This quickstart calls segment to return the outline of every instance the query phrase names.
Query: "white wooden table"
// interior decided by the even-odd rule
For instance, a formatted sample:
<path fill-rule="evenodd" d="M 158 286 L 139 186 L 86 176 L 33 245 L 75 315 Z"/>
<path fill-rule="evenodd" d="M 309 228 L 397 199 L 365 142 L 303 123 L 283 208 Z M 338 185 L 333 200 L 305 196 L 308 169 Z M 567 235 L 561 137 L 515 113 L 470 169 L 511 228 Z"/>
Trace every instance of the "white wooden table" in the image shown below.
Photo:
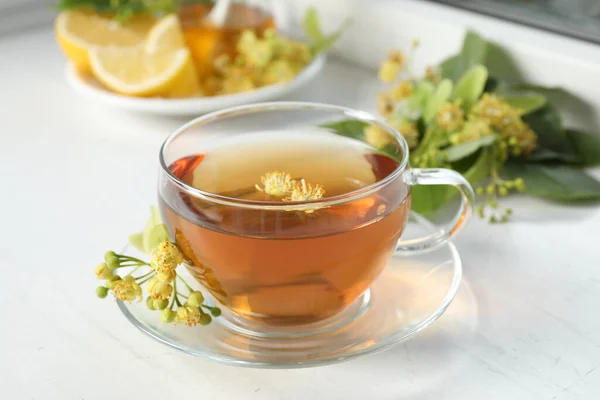
<path fill-rule="evenodd" d="M 64 64 L 49 27 L 0 39 L 0 142 L 2 226 L 0 236 L 0 301 L 2 305 L 0 337 L 0 399 L 32 399 L 65 400 L 76 399 L 382 399 L 511 399 L 599 399 L 600 393 L 600 269 L 599 244 L 600 208 L 592 206 L 565 207 L 526 198 L 515 198 L 505 203 L 516 210 L 511 224 L 492 226 L 476 219 L 455 242 L 464 260 L 465 278 L 459 294 L 445 316 L 415 339 L 383 353 L 333 366 L 298 370 L 260 370 L 223 366 L 192 357 L 155 342 L 130 325 L 112 302 L 95 298 L 93 270 L 107 249 L 120 249 L 129 234 L 142 227 L 155 196 L 158 148 L 168 133 L 184 122 L 123 113 L 87 102 L 72 92 L 62 79 Z M 289 98 L 325 102 L 372 110 L 377 87 L 373 72 L 332 59 L 315 83 Z"/>

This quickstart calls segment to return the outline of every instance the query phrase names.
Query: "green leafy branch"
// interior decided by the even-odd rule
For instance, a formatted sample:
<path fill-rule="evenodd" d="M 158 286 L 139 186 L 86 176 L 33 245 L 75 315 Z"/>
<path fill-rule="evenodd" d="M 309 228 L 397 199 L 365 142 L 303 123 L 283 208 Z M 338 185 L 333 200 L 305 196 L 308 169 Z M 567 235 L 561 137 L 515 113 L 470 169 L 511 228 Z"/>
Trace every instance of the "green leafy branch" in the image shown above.
<path fill-rule="evenodd" d="M 317 11 L 315 7 L 309 7 L 303 19 L 303 27 L 305 35 L 311 40 L 311 52 L 313 56 L 326 51 L 335 43 L 350 24 L 351 20 L 345 20 L 339 28 L 332 33 L 328 35 L 323 32 Z"/>
<path fill-rule="evenodd" d="M 213 0 L 60 0 L 57 6 L 61 10 L 84 9 L 94 11 L 100 14 L 105 14 L 114 15 L 116 19 L 122 22 L 126 22 L 132 16 L 141 14 L 160 15 L 176 12 L 183 6 L 193 4 L 212 4 Z"/>
<path fill-rule="evenodd" d="M 589 200 L 600 200 L 600 182 L 585 172 L 585 168 L 600 164 L 600 139 L 596 136 L 564 127 L 560 114 L 548 96 L 565 96 L 566 92 L 557 88 L 548 88 L 526 83 L 505 81 L 489 75 L 487 64 L 491 44 L 473 32 L 467 32 L 461 51 L 433 68 L 428 68 L 424 77 L 418 80 L 410 74 L 398 83 L 396 78 L 401 75 L 406 63 L 400 52 L 392 52 L 379 71 L 380 78 L 385 82 L 398 85 L 382 93 L 378 99 L 379 110 L 389 123 L 405 136 L 411 150 L 411 165 L 417 167 L 442 167 L 451 168 L 463 174 L 476 188 L 479 200 L 478 214 L 489 217 L 490 222 L 505 222 L 512 213 L 511 209 L 501 210 L 498 200 L 513 191 L 520 191 L 542 198 L 566 202 Z M 391 138 L 384 130 L 355 121 L 343 121 L 326 126 L 336 133 L 365 141 L 393 156 L 397 156 L 397 149 L 389 150 Z M 413 208 L 420 213 L 433 213 L 457 193 L 452 188 L 440 186 L 416 186 L 413 191 Z"/>

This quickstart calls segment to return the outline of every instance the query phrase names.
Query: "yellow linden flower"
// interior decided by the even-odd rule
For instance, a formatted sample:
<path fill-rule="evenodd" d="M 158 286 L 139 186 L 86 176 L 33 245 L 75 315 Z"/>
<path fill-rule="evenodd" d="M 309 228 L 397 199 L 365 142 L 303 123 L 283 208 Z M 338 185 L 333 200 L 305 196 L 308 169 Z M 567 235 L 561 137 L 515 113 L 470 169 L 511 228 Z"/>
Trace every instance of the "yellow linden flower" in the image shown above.
<path fill-rule="evenodd" d="M 157 278 L 153 278 L 149 280 L 146 288 L 151 298 L 156 299 L 168 299 L 171 295 L 173 291 L 173 287 L 170 284 L 163 282 Z"/>
<path fill-rule="evenodd" d="M 269 172 L 260 178 L 264 188 L 262 188 L 258 185 L 255 185 L 256 189 L 269 195 L 276 196 L 282 196 L 286 195 L 291 192 L 296 182 L 292 179 L 290 174 L 283 172 L 276 171 L 272 172 Z"/>
<path fill-rule="evenodd" d="M 490 125 L 511 148 L 514 155 L 526 155 L 530 154 L 535 150 L 537 143 L 537 136 L 521 118 L 522 111 L 512 107 L 502 99 L 495 95 L 491 95 L 486 93 L 472 109 L 471 114 L 485 120 L 489 121 Z"/>
<path fill-rule="evenodd" d="M 285 47 L 285 54 L 282 55 L 292 61 L 298 62 L 304 65 L 308 64 L 312 60 L 312 56 L 310 47 L 307 43 L 299 42 L 287 41 Z"/>
<path fill-rule="evenodd" d="M 396 50 L 390 53 L 385 61 L 381 65 L 378 73 L 379 79 L 383 82 L 393 82 L 396 78 L 399 73 L 404 69 L 405 65 L 405 57 L 400 51 Z"/>
<path fill-rule="evenodd" d="M 506 123 L 506 119 L 511 119 L 515 116 L 519 116 L 519 114 L 500 98 L 495 95 L 491 95 L 487 93 L 484 93 L 480 100 L 471 110 L 471 114 L 479 117 L 488 119 L 493 126 L 500 127 Z"/>
<path fill-rule="evenodd" d="M 96 267 L 95 272 L 94 270 L 97 279 L 107 280 L 113 277 L 113 272 L 106 263 L 101 263 Z"/>
<path fill-rule="evenodd" d="M 462 127 L 464 123 L 464 114 L 458 102 L 452 103 L 446 103 L 440 106 L 436 114 L 436 122 L 439 128 L 446 132 L 450 133 L 456 131 Z"/>
<path fill-rule="evenodd" d="M 176 322 L 190 326 L 194 326 L 200 323 L 201 315 L 198 309 L 190 306 L 182 306 L 177 309 L 176 318 Z"/>
<path fill-rule="evenodd" d="M 253 90 L 256 88 L 256 84 L 254 82 L 251 77 L 245 76 L 239 77 L 235 76 L 226 76 L 223 80 L 220 94 L 232 94 L 244 92 Z"/>
<path fill-rule="evenodd" d="M 283 200 L 288 201 L 304 201 L 317 200 L 323 197 L 325 191 L 322 186 L 317 184 L 314 187 L 308 183 L 307 184 L 303 178 L 300 182 L 295 184 L 292 190 L 290 197 Z"/>
<path fill-rule="evenodd" d="M 156 275 L 159 280 L 166 283 L 170 283 L 175 279 L 176 275 L 176 271 L 174 270 L 171 270 L 167 271 L 158 271 Z"/>
<path fill-rule="evenodd" d="M 142 299 L 142 291 L 141 287 L 137 284 L 132 276 L 129 275 L 121 280 L 116 281 L 112 282 L 109 286 L 117 298 L 123 301 L 132 301 L 137 298 L 140 302 Z"/>
<path fill-rule="evenodd" d="M 430 66 L 426 68 L 425 73 L 425 78 L 433 83 L 439 83 L 441 79 L 441 75 L 439 70 L 438 68 Z"/>
<path fill-rule="evenodd" d="M 394 102 L 392 98 L 389 93 L 384 92 L 380 92 L 377 97 L 377 107 L 379 112 L 382 116 L 387 117 L 391 115 L 395 108 Z"/>
<path fill-rule="evenodd" d="M 255 32 L 251 30 L 245 30 L 242 34 L 237 44 L 237 51 L 245 57 L 246 63 L 250 66 L 261 68 L 267 65 L 271 60 L 273 56 L 272 46 L 269 41 L 257 38 Z"/>
<path fill-rule="evenodd" d="M 398 122 L 396 121 L 388 121 L 394 128 L 400 132 L 405 139 L 410 149 L 415 148 L 418 144 L 419 133 L 416 124 L 410 122 L 404 119 L 403 119 Z"/>
<path fill-rule="evenodd" d="M 537 140 L 538 138 L 534 131 L 527 126 L 516 136 L 519 142 L 518 146 L 520 150 L 520 155 L 529 155 L 536 149 L 537 145 Z"/>
<path fill-rule="evenodd" d="M 264 73 L 262 77 L 262 85 L 268 85 L 278 83 L 285 83 L 291 81 L 299 73 L 299 68 L 295 65 L 285 60 L 276 60 L 271 63 L 265 68 Z"/>
<path fill-rule="evenodd" d="M 382 148 L 391 143 L 393 143 L 394 140 L 391 134 L 384 129 L 376 125 L 371 125 L 366 128 L 364 132 L 366 141 L 372 146 L 378 149 Z"/>
<path fill-rule="evenodd" d="M 159 244 L 154 253 L 150 264 L 153 269 L 158 272 L 166 272 L 174 270 L 177 266 L 183 262 L 183 257 L 177 246 L 170 242 L 166 241 Z"/>
<path fill-rule="evenodd" d="M 489 121 L 485 119 L 479 118 L 470 118 L 464 125 L 461 131 L 457 133 L 450 136 L 450 142 L 453 144 L 463 143 L 479 139 L 485 136 L 492 134 L 492 132 Z"/>
<path fill-rule="evenodd" d="M 397 86 L 390 91 L 391 98 L 397 102 L 405 99 L 409 97 L 413 94 L 413 86 L 412 82 L 408 81 L 401 81 Z"/>

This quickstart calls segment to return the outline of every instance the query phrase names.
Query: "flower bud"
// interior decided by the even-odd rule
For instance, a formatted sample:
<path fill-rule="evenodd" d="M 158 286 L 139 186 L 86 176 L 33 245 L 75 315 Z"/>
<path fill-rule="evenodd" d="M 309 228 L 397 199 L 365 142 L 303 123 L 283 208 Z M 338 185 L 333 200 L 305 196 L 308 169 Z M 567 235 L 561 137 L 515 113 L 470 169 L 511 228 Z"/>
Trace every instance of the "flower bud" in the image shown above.
<path fill-rule="evenodd" d="M 213 317 L 219 317 L 221 314 L 222 313 L 220 308 L 216 307 L 214 307 L 210 310 Z"/>
<path fill-rule="evenodd" d="M 191 292 L 187 300 L 187 304 L 188 304 L 193 307 L 201 307 L 204 301 L 204 297 L 202 293 L 198 291 L 193 291 L 195 292 Z"/>
<path fill-rule="evenodd" d="M 154 299 L 168 299 L 171 295 L 173 291 L 173 287 L 169 284 L 162 281 L 157 278 L 153 278 L 149 280 L 146 288 L 150 295 Z"/>
<path fill-rule="evenodd" d="M 521 192 L 524 191 L 525 187 L 525 184 L 522 178 L 517 178 L 514 183 L 515 183 L 515 188 L 516 186 L 517 190 Z"/>
<path fill-rule="evenodd" d="M 207 325 L 211 323 L 212 319 L 210 315 L 205 313 L 204 313 L 200 316 L 199 323 L 201 325 Z"/>
<path fill-rule="evenodd" d="M 114 251 L 108 251 L 107 253 L 106 251 L 104 258 L 109 268 L 112 269 L 118 268 L 120 265 L 120 263 L 116 254 Z"/>
<path fill-rule="evenodd" d="M 161 311 L 160 318 L 162 322 L 166 323 L 170 323 L 174 321 L 176 314 L 174 311 L 168 308 L 166 308 Z"/>
<path fill-rule="evenodd" d="M 154 300 L 153 298 L 149 296 L 146 300 L 146 305 L 149 310 L 156 310 L 156 307 L 154 305 Z"/>
<path fill-rule="evenodd" d="M 107 296 L 108 292 L 108 288 L 103 286 L 98 286 L 96 289 L 96 295 L 100 298 L 104 298 Z"/>
<path fill-rule="evenodd" d="M 113 272 L 106 263 L 100 263 L 95 269 L 95 274 L 97 279 L 107 280 L 112 278 L 113 276 Z"/>
<path fill-rule="evenodd" d="M 155 309 L 159 310 L 163 310 L 168 306 L 169 300 L 167 299 L 154 299 L 153 302 Z"/>

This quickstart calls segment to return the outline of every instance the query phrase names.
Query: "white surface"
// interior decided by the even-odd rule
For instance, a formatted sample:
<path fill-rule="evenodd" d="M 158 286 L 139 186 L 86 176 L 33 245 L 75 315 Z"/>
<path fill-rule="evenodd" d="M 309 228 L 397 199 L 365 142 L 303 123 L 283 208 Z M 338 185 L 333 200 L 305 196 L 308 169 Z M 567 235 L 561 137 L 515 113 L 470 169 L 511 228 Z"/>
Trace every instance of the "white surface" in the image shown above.
<path fill-rule="evenodd" d="M 49 29 L 14 36 L 0 41 L 0 100 L 3 228 L 0 235 L 1 301 L 3 308 L 0 335 L 0 399 L 33 399 L 64 400 L 87 399 L 333 399 L 536 400 L 597 399 L 600 395 L 600 261 L 597 244 L 600 209 L 594 205 L 567 207 L 526 198 L 514 198 L 505 203 L 516 210 L 511 224 L 491 226 L 476 219 L 455 242 L 464 261 L 465 279 L 455 302 L 438 322 L 411 342 L 380 354 L 333 366 L 300 370 L 259 370 L 222 366 L 191 357 L 152 341 L 129 324 L 111 301 L 95 298 L 93 269 L 107 249 L 119 249 L 131 232 L 141 228 L 156 197 L 157 156 L 160 142 L 184 120 L 142 116 L 106 108 L 83 100 L 66 85 L 62 76 L 64 63 Z M 372 72 L 332 60 L 313 84 L 295 93 L 292 99 L 322 101 L 371 110 L 378 87 Z"/>
<path fill-rule="evenodd" d="M 94 78 L 85 78 L 78 74 L 72 66 L 68 65 L 65 74 L 68 84 L 78 93 L 92 101 L 105 104 L 120 109 L 157 115 L 170 116 L 182 116 L 195 117 L 205 113 L 228 107 L 277 99 L 308 84 L 319 74 L 326 62 L 326 55 L 320 55 L 313 60 L 295 79 L 288 83 L 266 86 L 252 91 L 220 96 L 198 97 L 181 99 L 139 98 L 123 96 L 105 89 Z"/>

